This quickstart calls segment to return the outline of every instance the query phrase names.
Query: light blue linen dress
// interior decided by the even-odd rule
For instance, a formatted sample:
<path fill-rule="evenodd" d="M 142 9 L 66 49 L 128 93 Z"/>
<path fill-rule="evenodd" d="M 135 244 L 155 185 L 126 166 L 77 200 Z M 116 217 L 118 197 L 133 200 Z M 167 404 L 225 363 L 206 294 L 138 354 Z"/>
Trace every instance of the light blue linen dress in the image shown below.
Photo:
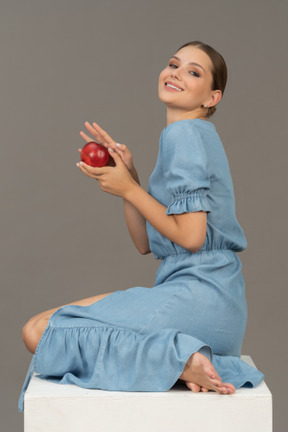
<path fill-rule="evenodd" d="M 65 384 L 72 383 L 82 387 L 108 390 L 137 391 L 165 391 L 171 388 L 180 376 L 189 357 L 198 350 L 209 358 L 224 382 L 231 382 L 235 387 L 259 385 L 264 374 L 240 360 L 241 348 L 246 326 L 247 312 L 244 282 L 241 273 L 241 264 L 237 253 L 245 249 L 246 241 L 243 231 L 236 219 L 233 186 L 226 154 L 214 125 L 208 121 L 196 119 L 177 121 L 166 127 L 161 134 L 159 154 L 156 165 L 149 182 L 149 193 L 167 207 L 167 215 L 199 211 L 207 211 L 207 233 L 205 243 L 197 253 L 191 253 L 166 238 L 147 223 L 147 229 L 151 251 L 161 262 L 153 288 L 136 287 L 123 291 L 117 291 L 90 306 L 71 305 L 60 308 L 52 316 L 33 357 L 19 400 L 19 411 L 23 410 L 24 394 L 34 371 L 42 378 Z"/>

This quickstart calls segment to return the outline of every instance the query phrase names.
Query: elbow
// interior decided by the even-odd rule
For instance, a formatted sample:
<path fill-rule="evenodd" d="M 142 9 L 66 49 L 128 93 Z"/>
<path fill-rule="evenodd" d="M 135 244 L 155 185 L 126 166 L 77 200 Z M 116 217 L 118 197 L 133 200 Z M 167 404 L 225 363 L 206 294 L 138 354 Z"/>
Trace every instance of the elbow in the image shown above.
<path fill-rule="evenodd" d="M 149 248 L 137 248 L 140 254 L 142 255 L 146 255 L 150 253 L 151 252 Z"/>
<path fill-rule="evenodd" d="M 146 242 L 141 242 L 137 243 L 135 242 L 134 244 L 136 248 L 141 255 L 146 255 L 150 253 L 151 252 L 149 243 L 148 241 Z"/>
<path fill-rule="evenodd" d="M 202 245 L 200 246 L 196 246 L 184 248 L 186 249 L 191 253 L 196 253 L 201 249 Z"/>
<path fill-rule="evenodd" d="M 205 236 L 204 238 L 192 239 L 186 238 L 180 246 L 181 246 L 188 251 L 192 253 L 196 253 L 201 249 L 205 242 Z"/>

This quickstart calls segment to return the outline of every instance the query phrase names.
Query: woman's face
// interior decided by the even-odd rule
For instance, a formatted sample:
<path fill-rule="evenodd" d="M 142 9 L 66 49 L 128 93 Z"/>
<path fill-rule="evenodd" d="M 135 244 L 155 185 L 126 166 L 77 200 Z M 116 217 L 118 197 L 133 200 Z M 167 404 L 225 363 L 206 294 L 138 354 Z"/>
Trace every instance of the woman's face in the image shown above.
<path fill-rule="evenodd" d="M 194 46 L 188 46 L 178 51 L 169 61 L 167 67 L 161 72 L 159 77 L 158 92 L 160 100 L 164 102 L 168 108 L 173 108 L 184 113 L 196 113 L 201 112 L 203 117 L 203 105 L 212 106 L 216 104 L 221 98 L 222 94 L 220 90 L 213 91 L 212 88 L 213 77 L 211 72 L 213 65 L 208 55 L 200 49 Z"/>

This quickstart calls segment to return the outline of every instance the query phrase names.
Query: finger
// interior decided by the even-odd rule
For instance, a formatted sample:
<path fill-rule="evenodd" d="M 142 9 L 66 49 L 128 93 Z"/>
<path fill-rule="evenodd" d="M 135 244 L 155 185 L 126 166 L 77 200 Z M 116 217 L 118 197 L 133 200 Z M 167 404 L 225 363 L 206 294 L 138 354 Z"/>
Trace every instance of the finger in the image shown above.
<path fill-rule="evenodd" d="M 126 145 L 118 143 L 116 143 L 117 148 L 123 152 L 126 150 L 127 150 L 127 149 Z"/>
<path fill-rule="evenodd" d="M 118 143 L 116 143 L 116 145 L 114 149 L 114 151 L 116 151 L 121 157 L 123 161 L 124 158 L 125 148 L 123 147 L 127 147 Z"/>
<path fill-rule="evenodd" d="M 115 140 L 112 139 L 109 134 L 100 127 L 97 123 L 93 122 L 93 126 L 94 128 L 101 138 L 101 144 L 108 148 L 116 148 L 116 144 Z"/>
<path fill-rule="evenodd" d="M 105 167 L 93 167 L 89 165 L 82 161 L 81 160 L 80 165 L 83 167 L 92 174 L 95 175 L 99 176 L 104 174 L 106 170 L 105 171 Z"/>
<path fill-rule="evenodd" d="M 86 142 L 87 143 L 93 141 L 93 139 L 84 132 L 82 131 L 80 131 L 80 135 Z"/>
<path fill-rule="evenodd" d="M 93 176 L 93 178 L 98 178 L 102 176 L 105 172 L 105 167 L 100 167 L 102 168 L 96 167 L 92 167 L 89 165 L 81 161 L 76 164 L 83 172 L 87 173 L 87 176 L 89 173 L 89 176 Z"/>
<path fill-rule="evenodd" d="M 83 166 L 79 163 L 76 164 L 79 169 L 87 176 L 91 178 L 96 179 L 96 177 L 91 173 L 87 170 L 86 170 L 84 166 Z"/>
<path fill-rule="evenodd" d="M 130 151 L 125 144 L 116 143 L 116 148 L 122 152 L 123 153 L 123 157 L 125 158 L 129 158 L 130 156 L 132 159 L 132 155 Z"/>
<path fill-rule="evenodd" d="M 122 151 L 117 148 L 113 151 L 115 152 L 120 156 L 123 161 L 123 158 L 124 156 Z"/>
<path fill-rule="evenodd" d="M 121 163 L 123 163 L 121 155 L 118 154 L 117 151 L 113 150 L 112 148 L 108 148 L 109 153 L 110 155 L 113 159 L 116 165 L 116 166 L 120 164 Z"/>
<path fill-rule="evenodd" d="M 90 123 L 86 121 L 84 124 L 87 129 L 93 136 L 98 142 L 101 142 L 101 137 L 97 131 L 95 129 Z"/>

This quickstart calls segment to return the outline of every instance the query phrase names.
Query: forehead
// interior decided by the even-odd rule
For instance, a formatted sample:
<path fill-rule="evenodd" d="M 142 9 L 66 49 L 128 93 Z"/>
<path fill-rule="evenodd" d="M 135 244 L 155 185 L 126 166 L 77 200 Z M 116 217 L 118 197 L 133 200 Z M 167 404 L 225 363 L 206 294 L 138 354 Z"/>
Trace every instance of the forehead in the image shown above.
<path fill-rule="evenodd" d="M 211 61 L 209 57 L 205 52 L 198 48 L 194 46 L 188 46 L 181 49 L 175 54 L 182 61 L 180 62 L 187 63 L 194 62 L 199 64 L 206 70 L 213 70 L 213 66 Z"/>

